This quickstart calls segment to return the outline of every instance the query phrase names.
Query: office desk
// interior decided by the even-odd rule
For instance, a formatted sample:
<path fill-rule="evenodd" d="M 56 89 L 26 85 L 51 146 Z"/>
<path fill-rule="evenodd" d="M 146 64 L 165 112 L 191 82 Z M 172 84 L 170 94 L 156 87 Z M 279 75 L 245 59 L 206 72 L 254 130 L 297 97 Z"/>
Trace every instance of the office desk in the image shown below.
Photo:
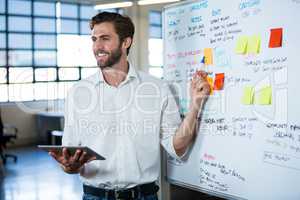
<path fill-rule="evenodd" d="M 63 130 L 64 122 L 64 117 L 63 112 L 38 112 L 40 113 L 36 113 L 36 122 L 38 133 L 39 138 L 38 139 L 39 144 L 51 144 L 51 131 L 56 130 Z"/>

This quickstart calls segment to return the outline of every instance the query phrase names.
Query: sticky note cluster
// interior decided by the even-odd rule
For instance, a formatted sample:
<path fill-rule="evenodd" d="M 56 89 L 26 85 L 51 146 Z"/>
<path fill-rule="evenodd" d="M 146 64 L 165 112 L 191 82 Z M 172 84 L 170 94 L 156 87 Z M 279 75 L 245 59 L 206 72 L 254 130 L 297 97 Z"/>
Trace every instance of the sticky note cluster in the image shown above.
<path fill-rule="evenodd" d="M 235 52 L 238 54 L 258 54 L 260 53 L 261 41 L 261 36 L 257 35 L 253 35 L 251 36 L 242 36 L 238 37 L 235 49 Z M 282 47 L 283 33 L 283 28 L 274 28 L 270 30 L 269 48 L 275 48 Z"/>
<path fill-rule="evenodd" d="M 211 92 L 210 94 L 212 95 L 214 90 L 223 90 L 224 85 L 225 75 L 224 73 L 217 73 L 219 74 L 215 74 L 215 78 L 214 79 L 211 77 L 207 76 L 207 80 L 211 88 Z"/>
<path fill-rule="evenodd" d="M 271 105 L 272 101 L 272 87 L 270 86 L 266 86 L 260 89 L 259 91 L 255 92 L 254 87 L 248 86 L 246 87 L 245 87 L 243 92 L 242 103 L 245 105 L 250 105 L 256 103 L 254 104 L 263 105 Z"/>
<path fill-rule="evenodd" d="M 261 36 L 257 35 L 252 35 L 254 36 L 240 36 L 237 40 L 236 46 L 235 48 L 235 52 L 239 54 L 258 54 L 260 53 L 261 41 Z"/>

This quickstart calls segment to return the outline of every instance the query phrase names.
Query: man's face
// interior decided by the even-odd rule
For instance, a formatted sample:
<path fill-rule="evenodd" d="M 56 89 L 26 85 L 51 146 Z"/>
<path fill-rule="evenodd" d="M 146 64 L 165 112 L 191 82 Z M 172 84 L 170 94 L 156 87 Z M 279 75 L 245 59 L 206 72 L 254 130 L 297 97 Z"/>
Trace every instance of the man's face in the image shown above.
<path fill-rule="evenodd" d="M 106 22 L 102 22 L 104 23 L 96 24 L 94 27 L 92 31 L 92 36 L 91 36 L 93 43 L 93 50 L 98 66 L 102 69 L 106 68 L 107 67 L 111 67 L 115 64 L 119 62 L 122 55 L 124 53 L 122 47 L 122 43 L 121 43 L 112 23 Z"/>

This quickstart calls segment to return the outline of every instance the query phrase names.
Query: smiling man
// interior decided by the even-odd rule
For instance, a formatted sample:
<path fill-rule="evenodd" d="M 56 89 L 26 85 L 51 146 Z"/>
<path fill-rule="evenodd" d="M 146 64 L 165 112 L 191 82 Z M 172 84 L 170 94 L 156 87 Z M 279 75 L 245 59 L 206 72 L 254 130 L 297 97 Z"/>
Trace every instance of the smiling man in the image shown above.
<path fill-rule="evenodd" d="M 70 146 L 87 146 L 105 157 L 104 161 L 95 160 L 87 156 L 85 152 L 78 151 L 73 155 L 69 155 L 65 148 L 62 155 L 51 152 L 50 154 L 59 162 L 66 173 L 79 173 L 83 184 L 84 200 L 120 199 L 149 200 L 156 200 L 158 187 L 155 183 L 158 179 L 160 172 L 160 144 L 172 156 L 178 159 L 182 158 L 196 135 L 197 117 L 204 102 L 210 91 L 210 87 L 206 80 L 206 72 L 200 72 L 196 73 L 191 82 L 191 102 L 189 112 L 182 121 L 175 101 L 167 84 L 161 80 L 139 71 L 133 65 L 129 63 L 127 57 L 133 41 L 134 31 L 134 26 L 130 18 L 114 13 L 102 12 L 92 18 L 90 25 L 92 31 L 93 51 L 100 71 L 85 80 L 80 81 L 72 88 L 66 100 L 65 125 L 63 140 L 63 145 Z"/>

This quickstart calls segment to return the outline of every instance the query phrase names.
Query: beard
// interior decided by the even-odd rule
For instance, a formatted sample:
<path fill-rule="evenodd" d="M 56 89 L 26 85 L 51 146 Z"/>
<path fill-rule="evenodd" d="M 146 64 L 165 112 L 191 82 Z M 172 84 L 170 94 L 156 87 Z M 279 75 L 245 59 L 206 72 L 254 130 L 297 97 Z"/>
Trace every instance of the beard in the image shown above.
<path fill-rule="evenodd" d="M 103 62 L 99 61 L 97 63 L 98 66 L 102 69 L 110 67 L 112 67 L 112 66 L 120 61 L 122 54 L 121 46 L 120 46 L 115 49 L 110 52 L 112 53 L 110 53 L 103 51 L 98 51 L 101 53 L 107 53 L 109 55 L 106 61 Z"/>

